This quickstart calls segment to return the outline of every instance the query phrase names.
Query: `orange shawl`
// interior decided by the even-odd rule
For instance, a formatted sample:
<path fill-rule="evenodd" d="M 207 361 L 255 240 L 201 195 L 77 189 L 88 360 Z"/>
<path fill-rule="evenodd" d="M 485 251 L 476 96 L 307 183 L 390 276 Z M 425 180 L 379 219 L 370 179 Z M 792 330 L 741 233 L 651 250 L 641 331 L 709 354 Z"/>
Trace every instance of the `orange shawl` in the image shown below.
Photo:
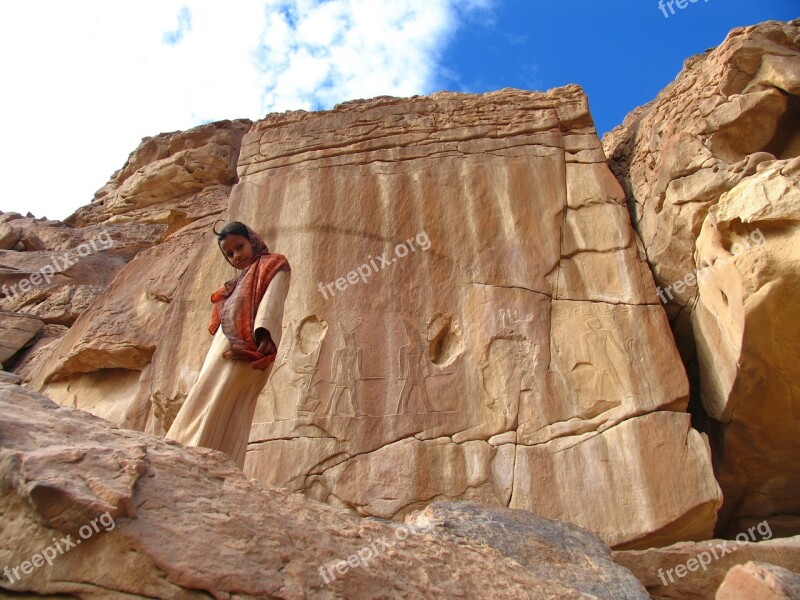
<path fill-rule="evenodd" d="M 254 336 L 254 324 L 259 305 L 274 275 L 281 269 L 289 271 L 290 267 L 285 256 L 269 252 L 261 237 L 248 227 L 251 244 L 253 248 L 254 260 L 237 278 L 227 281 L 211 295 L 211 301 L 214 305 L 208 330 L 214 336 L 221 323 L 223 332 L 230 342 L 230 349 L 223 353 L 224 358 L 249 361 L 253 369 L 266 370 L 276 357 L 276 352 L 267 355 L 259 352 Z"/>

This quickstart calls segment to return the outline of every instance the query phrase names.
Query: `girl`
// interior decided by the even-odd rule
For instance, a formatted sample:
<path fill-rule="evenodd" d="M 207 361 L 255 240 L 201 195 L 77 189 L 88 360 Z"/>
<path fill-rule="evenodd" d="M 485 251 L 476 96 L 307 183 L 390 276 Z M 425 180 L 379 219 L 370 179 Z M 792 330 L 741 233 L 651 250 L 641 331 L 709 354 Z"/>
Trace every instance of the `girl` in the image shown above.
<path fill-rule="evenodd" d="M 226 282 L 210 296 L 213 306 L 209 332 L 215 336 L 199 375 L 165 437 L 188 445 L 208 447 L 226 452 L 242 469 L 257 398 L 267 381 L 280 343 L 284 302 L 289 288 L 290 266 L 285 256 L 271 253 L 259 235 L 243 223 L 234 220 L 218 232 L 214 229 L 219 247 L 227 261 L 242 272 L 237 277 Z"/>

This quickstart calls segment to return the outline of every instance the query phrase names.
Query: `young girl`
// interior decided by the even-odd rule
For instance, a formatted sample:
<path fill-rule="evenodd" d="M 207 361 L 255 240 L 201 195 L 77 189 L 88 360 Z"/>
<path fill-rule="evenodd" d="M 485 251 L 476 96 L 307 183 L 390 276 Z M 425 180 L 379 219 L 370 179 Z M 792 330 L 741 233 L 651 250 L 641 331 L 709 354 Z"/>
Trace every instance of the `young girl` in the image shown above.
<path fill-rule="evenodd" d="M 220 249 L 228 262 L 242 273 L 226 282 L 210 296 L 213 306 L 209 332 L 215 336 L 197 379 L 165 437 L 189 445 L 213 448 L 227 453 L 242 469 L 257 398 L 267 381 L 280 343 L 284 302 L 289 288 L 290 266 L 285 256 L 271 253 L 259 235 L 243 223 L 234 220 L 218 232 L 214 229 Z"/>

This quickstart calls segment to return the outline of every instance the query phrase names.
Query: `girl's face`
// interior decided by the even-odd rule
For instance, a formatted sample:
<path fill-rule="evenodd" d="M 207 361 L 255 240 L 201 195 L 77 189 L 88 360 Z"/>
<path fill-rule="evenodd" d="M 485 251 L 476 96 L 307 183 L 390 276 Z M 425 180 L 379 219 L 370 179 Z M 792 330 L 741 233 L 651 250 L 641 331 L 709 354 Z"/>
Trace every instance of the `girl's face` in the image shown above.
<path fill-rule="evenodd" d="M 234 234 L 230 234 L 225 237 L 225 239 L 220 242 L 220 246 L 223 252 L 230 262 L 238 269 L 245 269 L 250 265 L 253 259 L 253 254 L 250 241 L 242 235 Z"/>

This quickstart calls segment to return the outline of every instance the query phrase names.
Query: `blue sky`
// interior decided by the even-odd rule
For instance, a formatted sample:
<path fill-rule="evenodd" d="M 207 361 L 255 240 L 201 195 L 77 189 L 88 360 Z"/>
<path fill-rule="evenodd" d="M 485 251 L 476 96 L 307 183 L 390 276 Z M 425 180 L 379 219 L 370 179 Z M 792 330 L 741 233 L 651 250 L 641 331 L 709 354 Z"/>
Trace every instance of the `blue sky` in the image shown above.
<path fill-rule="evenodd" d="M 473 92 L 483 92 L 505 87 L 544 90 L 571 83 L 580 84 L 588 95 L 592 112 L 600 135 L 618 125 L 631 110 L 651 100 L 674 79 L 681 69 L 685 58 L 720 44 L 731 29 L 768 20 L 791 20 L 800 16 L 800 3 L 796 0 L 712 0 L 690 3 L 682 10 L 673 4 L 674 16 L 666 6 L 667 18 L 659 8 L 657 0 L 626 0 L 611 2 L 596 0 L 508 0 L 497 4 L 489 23 L 482 14 L 466 21 L 442 57 L 443 75 L 442 85 Z"/>
<path fill-rule="evenodd" d="M 675 78 L 685 58 L 721 43 L 730 29 L 771 19 L 788 20 L 800 16 L 797 0 L 697 0 L 665 17 L 655 0 L 359 0 L 238 0 L 232 4 L 209 0 L 139 0 L 136 4 L 99 0 L 36 0 L 0 4 L 0 81 L 5 92 L 0 99 L 6 141 L 0 145 L 0 209 L 62 219 L 90 200 L 145 136 L 188 128 L 209 121 L 247 117 L 255 121 L 270 112 L 293 109 L 320 110 L 347 100 L 382 95 L 407 96 L 443 90 L 482 92 L 508 87 L 544 90 L 574 82 L 585 88 L 600 135 L 619 124 L 630 110 L 648 101 Z"/>

